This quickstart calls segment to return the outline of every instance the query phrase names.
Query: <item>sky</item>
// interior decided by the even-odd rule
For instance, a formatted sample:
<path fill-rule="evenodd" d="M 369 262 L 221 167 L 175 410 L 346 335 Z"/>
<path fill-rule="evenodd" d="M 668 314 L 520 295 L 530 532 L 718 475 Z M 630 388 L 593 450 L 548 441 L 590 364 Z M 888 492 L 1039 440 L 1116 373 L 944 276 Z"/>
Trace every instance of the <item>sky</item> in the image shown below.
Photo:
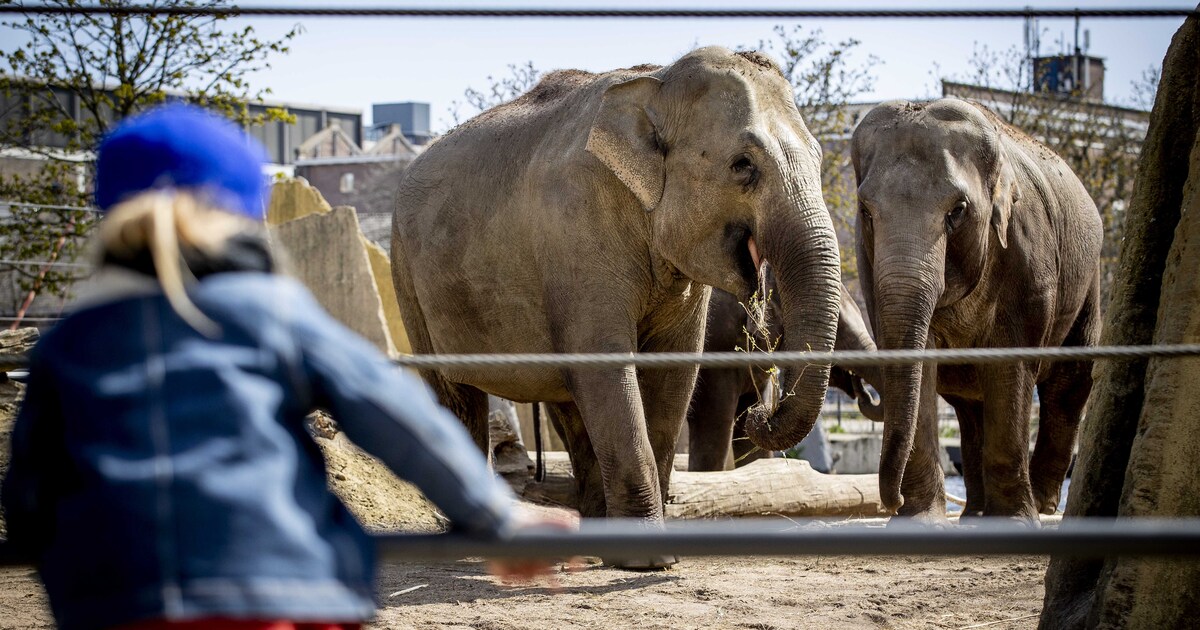
<path fill-rule="evenodd" d="M 489 85 L 488 76 L 507 76 L 509 65 L 530 62 L 540 71 L 567 68 L 601 71 L 644 63 L 666 64 L 697 46 L 755 47 L 772 37 L 777 19 L 625 19 L 268 18 L 247 20 L 262 35 L 279 35 L 298 22 L 305 28 L 286 56 L 274 58 L 272 69 L 253 77 L 254 86 L 272 88 L 274 100 L 360 108 L 369 122 L 371 103 L 418 101 L 431 103 L 431 125 L 436 130 L 451 127 L 450 107 L 469 86 L 481 90 Z M 855 100 L 873 101 L 897 98 L 926 98 L 938 95 L 936 76 L 965 76 L 969 70 L 968 60 L 977 45 L 999 50 L 1023 46 L 1023 19 L 955 20 L 832 19 L 803 21 L 804 29 L 821 29 L 828 41 L 861 40 L 851 60 L 864 64 L 871 54 L 882 62 L 871 68 L 876 78 L 874 89 Z M 1183 19 L 1092 19 L 1084 19 L 1080 28 L 1090 30 L 1090 54 L 1106 59 L 1106 100 L 1129 102 L 1132 83 L 1151 67 L 1159 67 L 1172 35 Z M 853 8 L 950 8 L 980 6 L 991 8 L 1062 8 L 1163 7 L 1192 8 L 1196 5 L 1178 1 L 994 0 L 977 4 L 966 0 L 926 0 L 918 2 L 806 2 L 775 0 L 704 0 L 633 2 L 626 0 L 597 0 L 572 4 L 579 7 L 622 7 Z M 1040 20 L 1043 53 L 1059 52 L 1056 41 L 1073 42 L 1074 24 L 1072 19 Z M 458 0 L 446 6 L 530 7 L 567 5 L 534 0 Z M 328 0 L 259 0 L 254 4 L 327 6 L 341 4 Z M 387 6 L 434 6 L 431 2 L 376 1 Z M 370 1 L 343 3 L 352 6 L 371 5 Z"/>
<path fill-rule="evenodd" d="M 273 57 L 271 69 L 251 76 L 253 88 L 271 88 L 270 100 L 360 109 L 369 123 L 372 103 L 415 101 L 431 103 L 431 125 L 435 131 L 452 127 L 451 102 L 463 100 L 464 89 L 486 89 L 489 76 L 507 76 L 509 66 L 530 63 L 541 72 L 568 67 L 600 72 L 645 63 L 666 64 L 697 46 L 755 47 L 772 38 L 777 19 L 624 19 L 350 18 L 282 18 L 237 18 L 237 25 L 250 24 L 262 36 L 277 37 L 299 22 L 305 31 L 294 40 L 289 54 Z M 860 40 L 851 58 L 852 65 L 865 64 L 871 54 L 880 61 L 871 68 L 876 80 L 874 89 L 855 100 L 866 101 L 937 96 L 937 76 L 967 76 L 970 56 L 977 45 L 999 50 L 1023 46 L 1023 19 L 954 20 L 833 19 L 803 21 L 804 30 L 821 29 L 827 41 Z M 591 7 L 860 8 L 958 8 L 976 6 L 991 8 L 1064 8 L 1161 7 L 1194 8 L 1195 4 L 1178 0 L 984 0 L 857 1 L 747 0 L 587 0 L 571 3 L 536 0 L 450 0 L 445 6 L 530 7 L 565 6 Z M 1105 99 L 1126 104 L 1131 98 L 1130 84 L 1151 67 L 1158 67 L 1181 18 L 1099 19 L 1083 19 L 1082 28 L 1090 31 L 1090 54 L 1106 59 Z M 436 6 L 436 1 L 386 0 L 247 0 L 241 4 L 289 6 Z M 1040 20 L 1043 54 L 1058 52 L 1057 40 L 1073 41 L 1073 19 Z"/>

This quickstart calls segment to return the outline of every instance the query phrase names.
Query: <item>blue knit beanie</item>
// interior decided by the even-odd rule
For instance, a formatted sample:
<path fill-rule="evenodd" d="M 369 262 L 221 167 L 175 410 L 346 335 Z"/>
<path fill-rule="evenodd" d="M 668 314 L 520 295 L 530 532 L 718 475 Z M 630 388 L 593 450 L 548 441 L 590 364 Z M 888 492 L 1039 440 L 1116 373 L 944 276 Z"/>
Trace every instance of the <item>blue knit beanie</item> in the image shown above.
<path fill-rule="evenodd" d="M 195 106 L 177 103 L 158 107 L 122 121 L 102 141 L 98 149 L 95 190 L 96 203 L 103 212 L 141 192 L 153 189 L 186 189 L 214 207 L 262 222 L 269 184 L 261 169 L 267 158 L 263 146 L 229 121 Z"/>

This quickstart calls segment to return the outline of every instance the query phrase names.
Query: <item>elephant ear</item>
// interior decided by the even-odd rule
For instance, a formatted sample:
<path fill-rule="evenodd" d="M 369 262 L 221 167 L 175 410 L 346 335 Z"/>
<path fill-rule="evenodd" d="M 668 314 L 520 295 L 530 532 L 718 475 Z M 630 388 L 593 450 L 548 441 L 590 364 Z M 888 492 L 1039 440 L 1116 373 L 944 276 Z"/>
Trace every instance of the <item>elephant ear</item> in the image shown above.
<path fill-rule="evenodd" d="M 635 196 L 647 212 L 655 209 L 662 198 L 665 176 L 664 156 L 659 144 L 657 131 L 650 115 L 649 104 L 661 87 L 661 81 L 652 77 L 639 77 L 608 87 L 603 95 L 601 104 L 588 136 L 586 150 L 600 160 Z"/>
<path fill-rule="evenodd" d="M 1021 191 L 1016 175 L 1009 158 L 1001 152 L 999 160 L 998 176 L 992 190 L 992 208 L 991 225 L 995 229 L 1001 248 L 1007 248 L 1008 242 L 1009 225 L 1013 207 L 1020 199 Z"/>

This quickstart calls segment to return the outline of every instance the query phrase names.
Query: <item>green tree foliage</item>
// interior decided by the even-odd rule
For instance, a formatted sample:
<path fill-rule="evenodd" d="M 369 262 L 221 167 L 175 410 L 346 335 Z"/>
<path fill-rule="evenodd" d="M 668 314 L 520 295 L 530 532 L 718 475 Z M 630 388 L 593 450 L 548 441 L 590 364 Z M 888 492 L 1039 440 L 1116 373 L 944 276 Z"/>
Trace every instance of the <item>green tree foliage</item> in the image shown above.
<path fill-rule="evenodd" d="M 861 62 L 853 59 L 853 51 L 861 42 L 853 38 L 838 42 L 827 41 L 820 29 L 809 31 L 798 25 L 793 27 L 775 26 L 773 39 L 760 42 L 759 49 L 773 55 L 781 62 L 781 68 L 792 85 L 796 104 L 810 131 L 823 147 L 821 171 L 823 194 L 838 236 L 843 279 L 853 294 L 857 294 L 857 269 L 854 242 L 854 222 L 857 216 L 856 186 L 851 165 L 848 139 L 856 122 L 851 106 L 854 100 L 873 89 L 875 78 L 872 69 L 883 62 L 871 55 Z"/>
<path fill-rule="evenodd" d="M 945 94 L 980 100 L 1007 122 L 1045 144 L 1065 160 L 1095 201 L 1102 218 L 1105 232 L 1101 258 L 1101 303 L 1106 306 L 1124 232 L 1125 210 L 1132 194 L 1137 160 L 1148 122 L 1147 112 L 1135 106 L 1152 101 L 1157 86 L 1158 72 L 1151 68 L 1132 84 L 1129 101 L 1134 107 L 1124 107 L 1085 97 L 1079 90 L 1065 95 L 1031 89 L 1031 64 L 1022 51 L 1014 48 L 999 52 L 978 45 L 969 62 L 970 73 L 962 83 L 943 82 Z"/>
<path fill-rule="evenodd" d="M 109 7 L 144 6 L 171 8 L 229 8 L 230 13 L 214 15 L 47 14 L 32 12 L 0 24 L 9 33 L 0 55 L 0 147 L 43 159 L 38 169 L 0 175 L 0 200 L 82 207 L 90 201 L 91 158 L 97 142 L 114 122 L 170 98 L 182 98 L 216 111 L 246 126 L 290 117 L 280 109 L 252 116 L 247 104 L 270 93 L 250 88 L 249 75 L 269 68 L 268 57 L 288 52 L 288 42 L 301 32 L 298 25 L 277 40 L 260 39 L 251 27 L 231 27 L 228 22 L 237 9 L 223 0 L 100 0 L 86 4 Z M 94 213 L 53 211 L 13 205 L 0 228 L 0 259 L 44 261 L 73 259 Z M 0 270 L 18 274 L 22 290 L 64 295 L 72 274 L 44 268 L 0 264 Z M 84 7 L 80 0 L 48 0 L 29 6 Z M 0 4 L 21 6 L 25 3 L 0 0 Z"/>

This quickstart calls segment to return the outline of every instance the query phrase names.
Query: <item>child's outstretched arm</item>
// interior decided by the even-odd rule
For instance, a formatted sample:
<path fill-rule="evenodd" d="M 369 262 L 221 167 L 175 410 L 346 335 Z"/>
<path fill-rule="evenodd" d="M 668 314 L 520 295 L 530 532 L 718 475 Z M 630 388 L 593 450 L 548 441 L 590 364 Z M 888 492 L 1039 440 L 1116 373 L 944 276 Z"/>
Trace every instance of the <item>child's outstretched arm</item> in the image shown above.
<path fill-rule="evenodd" d="M 438 404 L 424 383 L 394 366 L 381 352 L 328 316 L 310 297 L 304 304 L 295 304 L 300 316 L 293 318 L 293 331 L 299 340 L 307 379 L 313 386 L 313 405 L 329 410 L 351 441 L 384 462 L 397 475 L 413 483 L 450 518 L 456 528 L 482 536 L 507 536 L 518 524 L 512 508 L 513 496 L 507 486 L 496 478 L 459 420 Z"/>

